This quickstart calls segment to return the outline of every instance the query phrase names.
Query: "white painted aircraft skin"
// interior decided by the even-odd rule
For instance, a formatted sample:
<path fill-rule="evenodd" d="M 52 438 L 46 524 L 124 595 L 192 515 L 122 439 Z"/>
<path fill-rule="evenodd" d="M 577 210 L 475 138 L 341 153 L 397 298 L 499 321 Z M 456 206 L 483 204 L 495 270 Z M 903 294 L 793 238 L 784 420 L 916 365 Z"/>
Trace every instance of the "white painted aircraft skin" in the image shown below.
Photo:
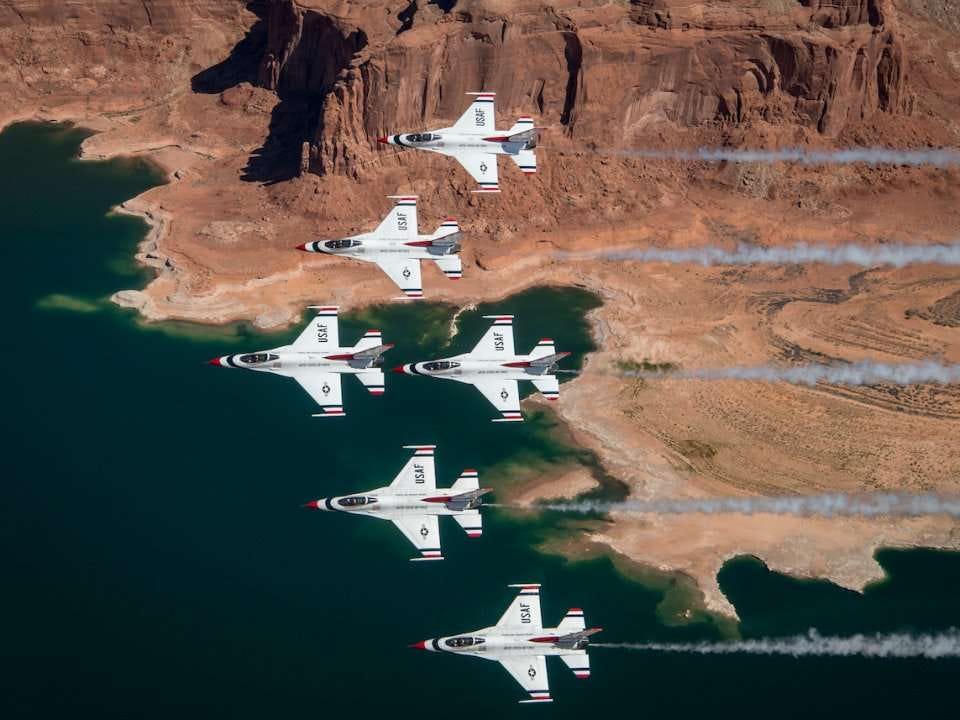
<path fill-rule="evenodd" d="M 396 201 L 395 205 L 374 231 L 334 240 L 318 240 L 298 245 L 297 249 L 313 253 L 323 253 L 348 257 L 358 260 L 377 264 L 401 290 L 407 298 L 415 299 L 423 297 L 421 261 L 434 261 L 447 278 L 455 280 L 462 278 L 462 266 L 459 254 L 461 235 L 456 219 L 448 218 L 430 235 L 419 235 L 416 196 L 388 196 Z"/>
<path fill-rule="evenodd" d="M 519 381 L 531 381 L 547 400 L 559 400 L 559 382 L 553 372 L 557 363 L 571 353 L 565 352 L 557 353 L 552 339 L 542 338 L 528 355 L 517 355 L 514 350 L 513 315 L 492 315 L 483 317 L 494 320 L 492 325 L 471 352 L 447 358 L 406 364 L 393 368 L 393 372 L 432 377 L 470 384 L 477 388 L 502 415 L 493 422 L 522 422 L 523 418 L 520 408 Z"/>
<path fill-rule="evenodd" d="M 338 306 L 309 306 L 317 310 L 317 314 L 292 344 L 266 350 L 223 356 L 209 360 L 210 365 L 267 372 L 295 379 L 323 410 L 312 417 L 341 417 L 345 415 L 342 399 L 341 375 L 354 375 L 372 395 L 383 395 L 385 388 L 381 354 L 392 348 L 393 344 L 383 344 L 380 330 L 368 330 L 354 347 L 341 347 L 339 342 Z"/>
<path fill-rule="evenodd" d="M 454 157 L 479 184 L 478 193 L 500 193 L 498 179 L 498 155 L 509 156 L 524 174 L 533 174 L 537 169 L 535 150 L 537 139 L 533 118 L 521 117 L 508 131 L 495 130 L 495 92 L 467 93 L 475 98 L 471 105 L 453 126 L 424 132 L 394 134 L 378 138 L 378 142 L 405 148 L 421 149 Z"/>
<path fill-rule="evenodd" d="M 443 560 L 438 517 L 451 515 L 471 539 L 482 536 L 482 519 L 479 511 L 483 495 L 490 492 L 490 488 L 480 488 L 477 470 L 465 469 L 450 488 L 437 489 L 433 445 L 411 445 L 403 447 L 415 451 L 390 485 L 348 495 L 314 500 L 303 506 L 311 509 L 355 513 L 392 521 L 421 554 L 412 560 Z"/>
<path fill-rule="evenodd" d="M 530 696 L 520 703 L 538 703 L 551 702 L 546 664 L 546 656 L 559 656 L 578 678 L 584 679 L 590 677 L 590 664 L 587 652 L 590 637 L 603 628 L 586 628 L 582 609 L 571 608 L 556 628 L 543 628 L 540 605 L 540 584 L 518 584 L 509 586 L 520 589 L 518 594 L 496 625 L 456 635 L 433 638 L 414 643 L 410 647 L 435 652 L 445 652 L 482 658 L 499 662 Z"/>

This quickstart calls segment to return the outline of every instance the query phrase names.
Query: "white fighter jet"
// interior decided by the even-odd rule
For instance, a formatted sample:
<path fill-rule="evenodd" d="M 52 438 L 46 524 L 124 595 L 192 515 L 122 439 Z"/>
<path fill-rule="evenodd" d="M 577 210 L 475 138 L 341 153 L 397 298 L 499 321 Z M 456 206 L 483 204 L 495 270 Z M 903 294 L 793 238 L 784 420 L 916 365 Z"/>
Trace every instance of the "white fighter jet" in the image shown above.
<path fill-rule="evenodd" d="M 523 688 L 531 696 L 520 703 L 534 703 L 552 702 L 549 690 L 546 662 L 546 655 L 557 655 L 580 678 L 588 678 L 590 674 L 589 657 L 586 650 L 591 636 L 603 628 L 586 629 L 582 609 L 571 608 L 556 628 L 544 628 L 542 624 L 539 592 L 540 584 L 520 584 L 509 586 L 519 588 L 520 592 L 496 625 L 459 635 L 428 639 L 409 646 L 435 652 L 448 652 L 498 661 Z"/>
<path fill-rule="evenodd" d="M 508 155 L 524 173 L 531 174 L 536 172 L 537 166 L 535 152 L 537 137 L 533 119 L 529 117 L 520 117 L 510 130 L 500 131 L 495 130 L 494 93 L 468 93 L 476 98 L 465 113 L 450 127 L 432 131 L 390 135 L 378 138 L 378 142 L 406 148 L 421 149 L 455 157 L 481 186 L 473 192 L 490 193 L 499 193 L 498 174 L 498 155 Z"/>
<path fill-rule="evenodd" d="M 529 355 L 517 355 L 514 350 L 513 315 L 483 316 L 495 321 L 471 352 L 443 359 L 401 365 L 393 368 L 393 372 L 447 379 L 474 385 L 502 414 L 493 422 L 522 422 L 518 381 L 527 379 L 549 400 L 557 400 L 559 396 L 559 382 L 553 373 L 558 362 L 571 353 L 567 352 L 557 353 L 552 339 L 540 339 Z"/>
<path fill-rule="evenodd" d="M 357 513 L 392 521 L 422 555 L 410 560 L 442 560 L 438 518 L 442 515 L 451 515 L 472 539 L 482 535 L 482 522 L 479 510 L 483 495 L 492 491 L 488 488 L 479 488 L 477 470 L 464 470 L 454 484 L 448 489 L 437 489 L 434 460 L 434 445 L 403 446 L 415 452 L 390 485 L 361 493 L 312 501 L 304 506 L 311 509 Z"/>
<path fill-rule="evenodd" d="M 353 375 L 374 395 L 382 395 L 384 391 L 384 375 L 380 367 L 383 353 L 394 346 L 382 343 L 381 331 L 368 330 L 354 347 L 341 347 L 339 341 L 338 306 L 310 306 L 319 312 L 292 344 L 267 350 L 244 354 L 229 355 L 211 359 L 208 364 L 217 366 L 261 371 L 294 378 L 321 407 L 322 411 L 313 417 L 341 417 L 345 415 L 342 402 L 341 374 Z"/>
<path fill-rule="evenodd" d="M 377 264 L 404 293 L 408 298 L 423 298 L 420 260 L 433 260 L 449 279 L 460 279 L 462 275 L 460 252 L 460 229 L 455 219 L 449 218 L 431 235 L 418 235 L 417 196 L 388 196 L 396 200 L 395 206 L 374 231 L 342 239 L 309 242 L 297 246 L 301 251 L 339 255 Z"/>

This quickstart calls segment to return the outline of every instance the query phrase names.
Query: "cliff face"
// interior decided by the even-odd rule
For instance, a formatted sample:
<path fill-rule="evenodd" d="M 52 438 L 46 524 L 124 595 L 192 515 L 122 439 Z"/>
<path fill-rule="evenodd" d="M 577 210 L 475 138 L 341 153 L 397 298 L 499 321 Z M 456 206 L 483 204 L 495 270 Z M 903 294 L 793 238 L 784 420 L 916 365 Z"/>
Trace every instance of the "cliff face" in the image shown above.
<path fill-rule="evenodd" d="M 20 107 L 26 111 L 39 105 L 49 109 L 73 103 L 100 111 L 153 102 L 190 90 L 190 75 L 222 60 L 245 33 L 252 16 L 245 10 L 246 2 L 238 0 L 8 0 L 0 4 L 0 114 L 15 115 Z"/>
<path fill-rule="evenodd" d="M 271 0 L 266 18 L 269 42 L 260 67 L 260 83 L 282 92 L 313 96 L 317 115 L 304 164 L 317 173 L 354 171 L 352 159 L 366 155 L 370 138 L 391 130 L 418 128 L 454 119 L 464 106 L 463 92 L 482 89 L 495 90 L 503 123 L 510 115 L 533 112 L 542 126 L 558 130 L 568 139 L 606 146 L 636 143 L 649 134 L 698 130 L 733 134 L 789 127 L 831 138 L 879 113 L 907 114 L 913 105 L 906 87 L 907 59 L 890 0 L 872 0 L 685 3 L 674 0 L 635 0 L 628 4 L 485 0 L 387 2 L 356 5 L 335 0 Z"/>

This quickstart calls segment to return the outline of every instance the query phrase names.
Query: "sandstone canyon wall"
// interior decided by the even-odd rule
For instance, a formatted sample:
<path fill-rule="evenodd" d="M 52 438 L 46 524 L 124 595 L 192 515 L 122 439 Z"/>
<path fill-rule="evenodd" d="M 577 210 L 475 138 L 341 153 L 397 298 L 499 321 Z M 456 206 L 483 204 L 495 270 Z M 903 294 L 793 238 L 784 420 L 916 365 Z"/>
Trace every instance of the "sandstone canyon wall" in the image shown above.
<path fill-rule="evenodd" d="M 455 119 L 464 106 L 464 91 L 496 90 L 501 123 L 520 113 L 535 113 L 540 124 L 568 140 L 604 147 L 651 143 L 652 138 L 694 131 L 717 140 L 789 126 L 802 138 L 815 134 L 830 139 L 877 114 L 908 115 L 913 101 L 907 86 L 908 58 L 898 32 L 897 13 L 887 0 L 845 0 L 841 2 L 684 2 L 680 0 L 635 0 L 631 3 L 468 0 L 449 2 L 348 3 L 331 0 L 273 0 L 264 13 L 269 38 L 259 73 L 260 83 L 279 92 L 312 98 L 316 119 L 303 165 L 316 173 L 355 171 L 351 161 L 366 156 L 371 138 L 391 130 L 423 127 Z"/>

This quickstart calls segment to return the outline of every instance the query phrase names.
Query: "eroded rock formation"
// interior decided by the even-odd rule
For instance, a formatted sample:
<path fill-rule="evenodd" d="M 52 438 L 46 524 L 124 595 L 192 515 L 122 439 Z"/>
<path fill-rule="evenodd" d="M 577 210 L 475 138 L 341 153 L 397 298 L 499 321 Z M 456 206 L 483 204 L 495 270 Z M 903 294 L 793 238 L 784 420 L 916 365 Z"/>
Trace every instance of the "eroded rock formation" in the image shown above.
<path fill-rule="evenodd" d="M 391 129 L 420 127 L 455 118 L 462 108 L 464 91 L 495 88 L 501 113 L 536 112 L 542 125 L 560 129 L 569 139 L 608 146 L 635 143 L 654 132 L 694 129 L 733 132 L 758 125 L 799 127 L 830 138 L 878 113 L 909 113 L 913 104 L 906 86 L 908 62 L 890 0 L 845 0 L 837 4 L 811 0 L 800 3 L 710 2 L 693 4 L 670 0 L 636 0 L 629 4 L 483 0 L 358 4 L 321 0 L 271 0 L 266 18 L 270 40 L 260 68 L 260 82 L 267 87 L 309 98 L 316 116 L 310 139 L 309 169 L 316 173 L 356 171 L 353 161 L 366 155 L 371 138 Z"/>

